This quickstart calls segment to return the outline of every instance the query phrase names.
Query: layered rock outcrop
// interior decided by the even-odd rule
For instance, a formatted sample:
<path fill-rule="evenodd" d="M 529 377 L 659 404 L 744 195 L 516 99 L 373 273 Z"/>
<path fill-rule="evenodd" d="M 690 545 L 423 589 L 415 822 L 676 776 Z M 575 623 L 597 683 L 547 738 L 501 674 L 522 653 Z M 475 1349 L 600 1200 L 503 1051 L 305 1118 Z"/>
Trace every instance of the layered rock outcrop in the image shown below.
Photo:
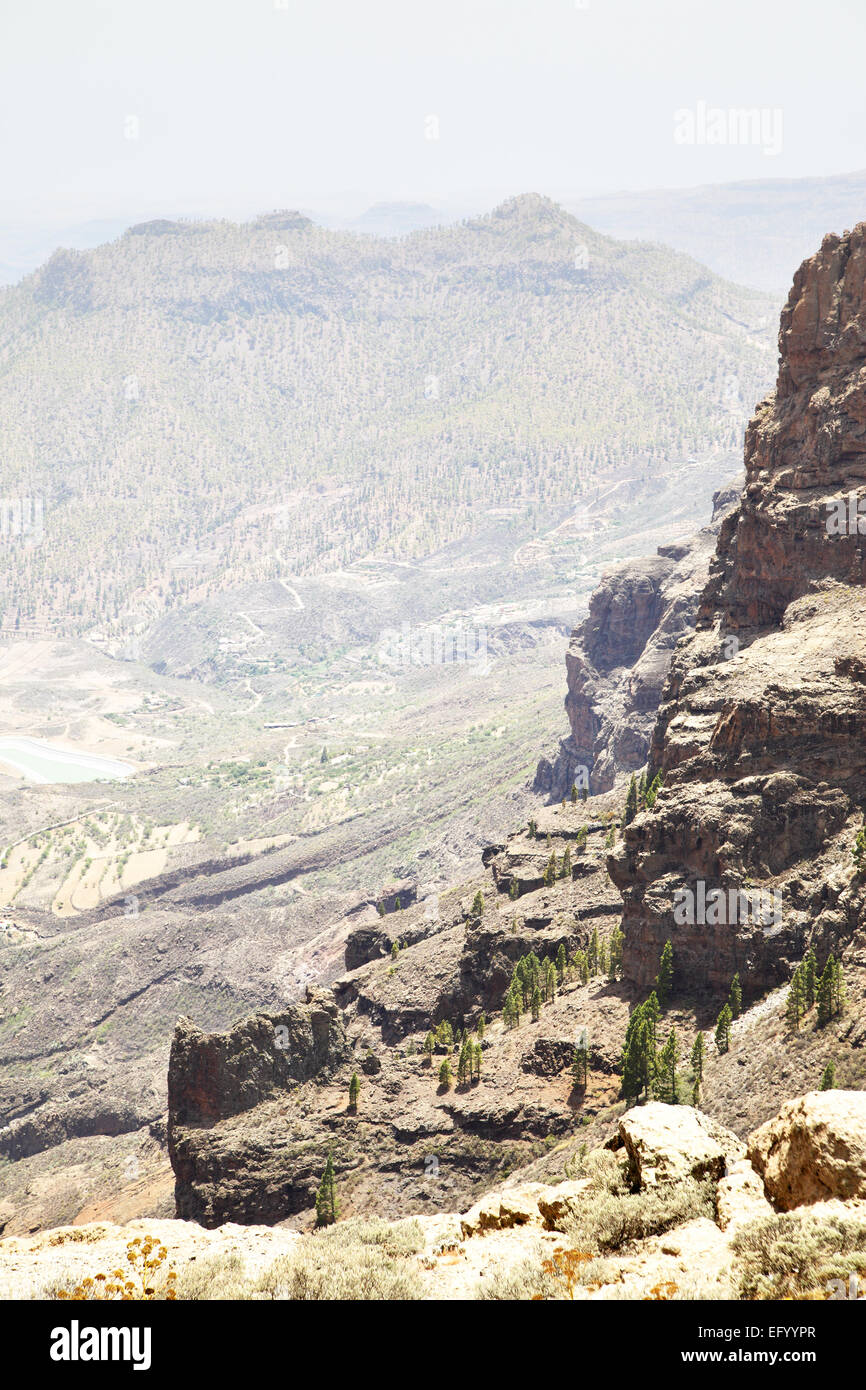
<path fill-rule="evenodd" d="M 866 631 L 864 534 L 838 531 L 839 499 L 844 499 L 846 525 L 866 496 L 866 224 L 841 237 L 826 237 L 819 253 L 800 268 L 781 319 L 777 392 L 760 405 L 746 436 L 746 485 L 740 504 L 723 522 L 693 634 L 680 641 L 672 660 L 652 739 L 648 770 L 662 773 L 663 787 L 653 810 L 638 815 L 609 861 L 609 869 L 624 898 L 624 978 L 640 992 L 652 986 L 664 941 L 672 938 L 676 963 L 675 986 L 724 992 L 738 970 L 747 996 L 783 982 L 810 941 L 822 962 L 832 950 L 838 957 L 864 920 L 864 892 L 850 852 L 866 803 Z M 700 907 L 718 889 L 724 894 L 708 913 Z"/>
<path fill-rule="evenodd" d="M 627 561 L 605 574 L 591 597 L 587 619 L 573 631 L 566 658 L 568 692 L 564 702 L 572 731 L 554 760 L 541 759 L 536 773 L 535 789 L 557 800 L 569 794 L 580 766 L 589 770 L 589 786 L 594 794 L 611 789 L 617 773 L 634 771 L 645 763 L 659 701 L 676 642 L 694 626 L 700 594 L 708 577 L 719 528 L 739 497 L 740 479 L 714 495 L 712 523 L 687 540 L 659 547 L 656 555 Z"/>
<path fill-rule="evenodd" d="M 187 1018 L 178 1021 L 171 1049 L 168 1080 L 168 1150 L 176 1178 L 177 1215 L 211 1226 L 228 1219 L 268 1221 L 309 1204 L 315 1166 L 296 1169 L 287 1160 L 285 1143 L 272 1145 L 269 1154 L 260 1154 L 262 1172 L 252 1184 L 240 1173 L 230 1178 L 225 1157 L 231 1150 L 236 1119 L 311 1080 L 328 1080 L 348 1057 L 343 1017 L 330 995 L 308 991 L 308 1002 L 273 1015 L 257 1014 L 224 1033 L 205 1033 Z"/>
<path fill-rule="evenodd" d="M 754 1168 L 762 1176 L 766 1194 L 778 1209 L 786 1211 L 799 1206 L 836 1198 L 843 1200 L 866 1199 L 866 1092 L 830 1090 L 807 1094 L 783 1105 L 778 1115 L 757 1130 L 749 1139 L 749 1157 Z"/>

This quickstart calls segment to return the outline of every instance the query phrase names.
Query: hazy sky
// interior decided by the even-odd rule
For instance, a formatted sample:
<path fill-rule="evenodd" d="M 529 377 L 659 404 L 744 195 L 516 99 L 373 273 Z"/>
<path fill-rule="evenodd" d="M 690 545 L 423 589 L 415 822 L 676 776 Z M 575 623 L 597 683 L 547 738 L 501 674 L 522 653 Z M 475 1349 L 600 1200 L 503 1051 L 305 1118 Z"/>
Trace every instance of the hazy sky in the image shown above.
<path fill-rule="evenodd" d="M 617 189 L 842 172 L 866 166 L 866 0 L 414 0 L 0 0 L 1 222 L 78 220 L 167 211 L 237 215 L 282 206 L 325 206 L 329 197 L 362 206 L 375 199 L 481 202 L 530 189 L 555 196 Z M 768 155 L 759 143 L 705 143 L 698 115 L 694 144 L 674 140 L 674 112 L 698 112 L 701 101 L 709 108 L 756 107 L 781 114 L 781 150 Z"/>

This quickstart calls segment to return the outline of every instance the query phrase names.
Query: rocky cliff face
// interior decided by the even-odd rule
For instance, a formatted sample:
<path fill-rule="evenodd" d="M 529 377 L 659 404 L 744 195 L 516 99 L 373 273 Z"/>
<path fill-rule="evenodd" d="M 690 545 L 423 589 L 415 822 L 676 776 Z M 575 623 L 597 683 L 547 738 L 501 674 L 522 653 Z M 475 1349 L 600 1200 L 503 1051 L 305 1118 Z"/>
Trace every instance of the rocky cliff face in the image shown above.
<path fill-rule="evenodd" d="M 230 1184 L 230 1208 L 215 1182 L 215 1152 L 211 1140 L 213 1128 L 269 1101 L 276 1095 L 284 1096 L 303 1082 L 327 1079 L 349 1057 L 342 1015 L 328 995 L 308 992 L 308 1002 L 275 1015 L 257 1014 L 224 1033 L 205 1033 L 188 1019 L 179 1020 L 172 1043 L 168 1079 L 168 1148 L 176 1177 L 177 1214 L 210 1225 L 226 1211 L 244 1207 L 245 1196 L 239 1183 Z M 256 1210 L 264 1220 L 277 1218 L 293 1208 L 282 1190 L 293 1176 L 290 1167 L 282 1164 L 282 1182 L 272 1194 L 265 1179 Z M 284 1157 L 278 1144 L 270 1157 L 278 1162 Z M 269 1159 L 263 1158 L 260 1166 L 266 1172 Z"/>
<path fill-rule="evenodd" d="M 759 406 L 746 434 L 746 485 L 740 505 L 724 520 L 693 634 L 678 644 L 664 691 L 650 749 L 650 775 L 661 770 L 664 786 L 653 810 L 637 816 L 608 865 L 624 896 L 625 978 L 639 991 L 652 985 L 664 940 L 672 937 L 679 984 L 725 991 L 735 970 L 751 994 L 783 981 L 811 941 L 821 956 L 845 951 L 864 919 L 864 890 L 853 874 L 852 845 L 866 805 L 866 609 L 863 604 L 866 542 L 858 529 L 856 505 L 866 481 L 866 225 L 842 237 L 826 237 L 819 253 L 798 270 L 781 322 L 777 392 Z M 725 893 L 691 925 L 677 918 L 716 889 Z M 774 893 L 758 922 L 739 894 Z"/>
<path fill-rule="evenodd" d="M 572 634 L 566 657 L 568 691 L 565 704 L 571 730 L 554 761 L 540 760 L 534 787 L 557 801 L 569 795 L 579 767 L 589 769 L 589 785 L 594 793 L 611 789 L 617 773 L 634 771 L 645 764 L 655 717 L 676 641 L 693 628 L 700 594 L 706 582 L 721 522 L 739 498 L 740 480 L 714 495 L 712 524 L 684 542 L 659 547 L 656 555 L 626 562 L 604 575 L 591 598 L 587 618 Z"/>

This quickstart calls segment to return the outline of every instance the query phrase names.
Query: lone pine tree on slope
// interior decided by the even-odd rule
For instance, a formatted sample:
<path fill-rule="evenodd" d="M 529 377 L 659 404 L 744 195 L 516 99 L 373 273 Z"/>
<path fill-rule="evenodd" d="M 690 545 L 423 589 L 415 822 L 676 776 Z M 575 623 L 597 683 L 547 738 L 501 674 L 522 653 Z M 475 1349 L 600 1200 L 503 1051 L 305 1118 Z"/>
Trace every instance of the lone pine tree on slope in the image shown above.
<path fill-rule="evenodd" d="M 673 951 L 672 942 L 668 938 L 662 951 L 659 966 L 658 974 L 655 985 L 655 991 L 661 1009 L 666 1006 L 671 990 L 673 979 Z"/>
<path fill-rule="evenodd" d="M 339 1213 L 339 1206 L 336 1191 L 335 1175 L 332 1155 L 329 1153 L 321 1184 L 317 1193 L 316 1202 L 317 1226 L 326 1226 L 336 1223 Z"/>

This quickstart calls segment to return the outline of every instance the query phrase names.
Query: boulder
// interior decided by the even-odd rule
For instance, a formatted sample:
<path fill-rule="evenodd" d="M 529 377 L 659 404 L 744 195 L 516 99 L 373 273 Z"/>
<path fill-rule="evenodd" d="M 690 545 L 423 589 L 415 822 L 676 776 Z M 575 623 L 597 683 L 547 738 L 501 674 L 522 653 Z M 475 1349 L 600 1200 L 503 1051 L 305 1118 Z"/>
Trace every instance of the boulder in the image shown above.
<path fill-rule="evenodd" d="M 613 1149 L 626 1148 L 631 1179 L 642 1189 L 659 1183 L 681 1181 L 688 1178 L 720 1180 L 727 1173 L 729 1163 L 744 1155 L 744 1147 L 737 1136 L 700 1111 L 691 1107 L 654 1102 L 628 1110 L 619 1120 L 617 1133 L 606 1147 Z"/>
<path fill-rule="evenodd" d="M 761 1178 L 747 1159 L 737 1159 L 730 1165 L 728 1173 L 719 1183 L 717 1191 L 717 1219 L 719 1227 L 732 1235 L 737 1229 L 755 1220 L 773 1215 L 773 1209 L 766 1197 Z"/>
<path fill-rule="evenodd" d="M 491 1230 L 499 1230 L 527 1224 L 541 1225 L 538 1197 L 551 1190 L 543 1183 L 525 1183 L 512 1188 L 488 1194 L 477 1203 L 460 1219 L 461 1235 L 464 1238 Z"/>
<path fill-rule="evenodd" d="M 537 1203 L 545 1228 L 549 1230 L 563 1230 L 567 1221 L 577 1215 L 581 1199 L 590 1186 L 590 1180 L 585 1178 L 572 1181 L 566 1181 L 548 1189 L 538 1196 Z"/>
<path fill-rule="evenodd" d="M 786 1210 L 836 1197 L 844 1201 L 866 1198 L 866 1091 L 829 1090 L 809 1093 L 783 1105 L 778 1115 L 755 1131 L 748 1140 L 748 1155 L 754 1167 L 762 1177 L 766 1194 L 778 1209 Z"/>

